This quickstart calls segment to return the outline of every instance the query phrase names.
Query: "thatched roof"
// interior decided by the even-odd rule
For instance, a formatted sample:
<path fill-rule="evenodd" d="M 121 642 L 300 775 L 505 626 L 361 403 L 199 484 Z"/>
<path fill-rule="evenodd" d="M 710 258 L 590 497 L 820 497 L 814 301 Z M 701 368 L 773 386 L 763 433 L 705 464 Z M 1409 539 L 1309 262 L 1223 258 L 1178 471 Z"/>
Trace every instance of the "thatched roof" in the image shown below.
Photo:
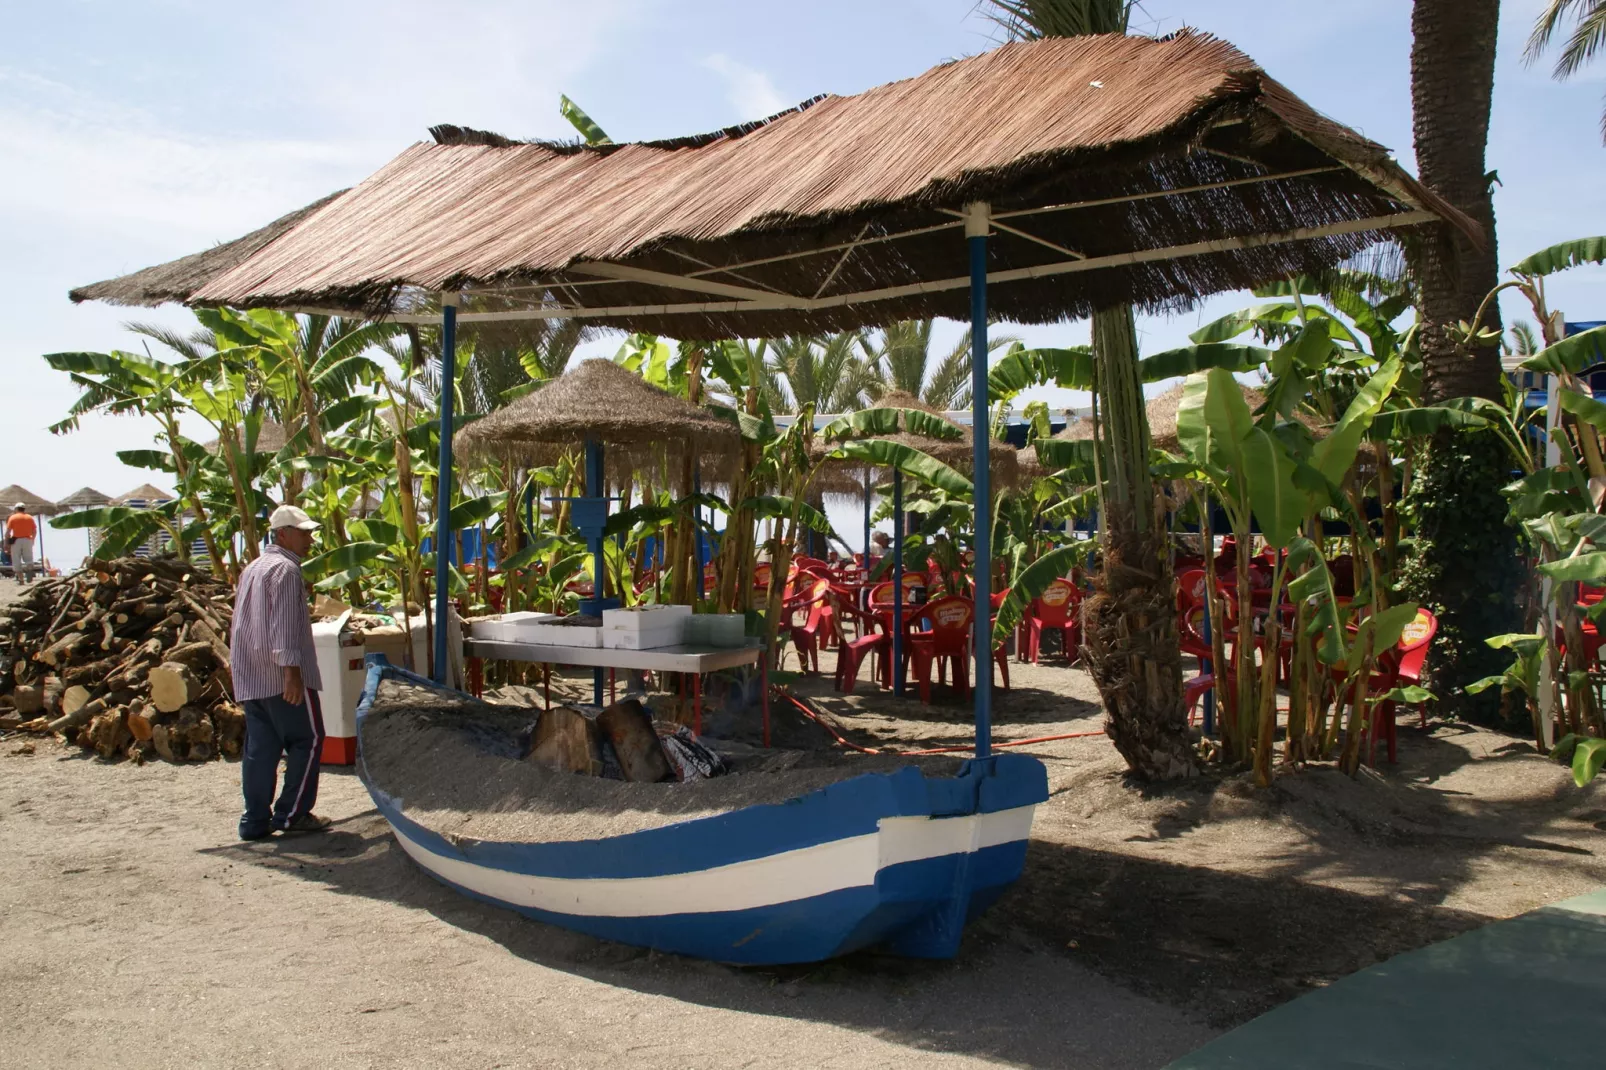
<path fill-rule="evenodd" d="M 289 437 L 286 428 L 277 422 L 265 419 L 260 426 L 256 442 L 256 452 L 261 453 L 276 453 L 285 447 Z M 223 440 L 219 437 L 205 443 L 202 448 L 212 453 L 219 453 Z M 243 447 L 243 435 L 235 441 Z M 387 409 L 384 414 L 388 418 L 390 414 Z"/>
<path fill-rule="evenodd" d="M 55 504 L 63 511 L 70 511 L 100 507 L 110 504 L 111 498 L 103 493 L 91 487 L 85 486 Z"/>
<path fill-rule="evenodd" d="M 905 431 L 894 435 L 878 437 L 917 449 L 967 475 L 974 473 L 974 432 L 970 426 L 960 424 L 961 438 L 947 440 L 933 438 Z M 1019 477 L 1016 448 L 1006 442 L 992 439 L 989 452 L 989 467 L 994 488 L 1014 486 Z M 914 409 L 940 416 L 940 411 L 908 392 L 896 390 L 884 394 L 871 408 Z"/>
<path fill-rule="evenodd" d="M 463 322 L 472 322 L 476 289 L 608 326 L 697 338 L 774 335 L 935 316 L 967 318 L 968 258 L 958 213 L 968 202 L 987 201 L 997 217 L 989 246 L 990 312 L 1016 322 L 1051 322 L 1123 302 L 1154 310 L 1187 306 L 1206 295 L 1331 267 L 1399 229 L 1445 219 L 1477 236 L 1478 226 L 1404 173 L 1381 146 L 1318 114 L 1226 41 L 1188 30 L 1163 39 L 1111 35 L 1014 43 L 849 97 L 825 96 L 763 122 L 692 139 L 599 146 L 526 143 L 457 128 L 436 128 L 436 144 L 418 144 L 188 296 L 196 304 L 341 308 L 371 315 L 428 313 L 441 291 L 469 291 Z"/>
<path fill-rule="evenodd" d="M 1149 400 L 1145 408 L 1153 447 L 1174 453 L 1181 449 L 1177 432 L 1178 412 L 1185 384 L 1179 384 Z M 1260 390 L 1240 382 L 1239 385 L 1245 402 L 1251 410 L 1258 410 L 1265 402 L 1265 396 Z M 1305 413 L 1296 412 L 1295 419 L 1320 437 L 1325 431 L 1318 421 Z"/>
<path fill-rule="evenodd" d="M 1174 453 L 1181 449 L 1177 432 L 1178 413 L 1185 386 L 1179 383 L 1148 401 L 1145 408 L 1152 447 Z M 1070 424 L 1053 438 L 1066 441 L 1092 440 L 1093 436 L 1093 420 L 1083 419 Z M 1253 410 L 1258 410 L 1265 402 L 1265 395 L 1256 388 L 1240 382 L 1239 386 L 1246 404 Z M 1296 419 L 1319 437 L 1325 432 L 1319 422 L 1306 413 L 1296 413 Z"/>
<path fill-rule="evenodd" d="M 100 301 L 121 305 L 155 306 L 168 302 L 186 302 L 197 289 L 235 267 L 345 192 L 339 191 L 282 217 L 240 238 L 219 244 L 207 250 L 127 275 L 77 288 L 68 293 L 73 302 Z"/>
<path fill-rule="evenodd" d="M 17 503 L 24 504 L 28 512 L 37 515 L 50 516 L 60 512 L 56 504 L 15 483 L 0 490 L 0 516 L 10 514 Z"/>
<path fill-rule="evenodd" d="M 174 500 L 174 495 L 146 483 L 112 499 L 112 505 L 124 505 L 134 501 L 142 501 L 148 503 L 156 503 Z"/>
<path fill-rule="evenodd" d="M 454 450 L 468 461 L 507 460 L 530 465 L 546 464 L 593 438 L 608 447 L 609 479 L 616 484 L 627 478 L 631 469 L 667 460 L 671 482 L 678 482 L 679 461 L 689 454 L 702 462 L 713 456 L 734 452 L 741 443 L 736 426 L 651 384 L 626 368 L 604 359 L 590 359 L 574 365 L 560 377 L 455 433 Z"/>

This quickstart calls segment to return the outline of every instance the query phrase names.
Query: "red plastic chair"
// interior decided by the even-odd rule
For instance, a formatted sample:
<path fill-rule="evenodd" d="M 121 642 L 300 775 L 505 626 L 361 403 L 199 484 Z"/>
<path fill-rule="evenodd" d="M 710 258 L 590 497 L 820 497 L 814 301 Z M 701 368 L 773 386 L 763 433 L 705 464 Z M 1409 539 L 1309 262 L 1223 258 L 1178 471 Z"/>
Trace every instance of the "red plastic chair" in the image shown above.
<path fill-rule="evenodd" d="M 1419 684 L 1424 661 L 1437 629 L 1436 616 L 1426 609 L 1419 609 L 1415 617 L 1405 628 L 1398 643 L 1380 662 L 1380 671 L 1374 674 L 1368 685 L 1369 693 L 1374 696 L 1387 693 L 1399 687 Z M 1385 737 L 1389 763 L 1397 763 L 1397 737 L 1396 700 L 1386 699 L 1374 706 L 1368 729 L 1368 764 L 1374 764 L 1376 743 L 1380 731 Z M 1417 704 L 1421 725 L 1426 726 L 1425 704 Z"/>
<path fill-rule="evenodd" d="M 936 667 L 941 681 L 946 667 L 952 666 L 954 686 L 964 698 L 969 696 L 969 667 L 974 606 L 971 600 L 949 595 L 928 603 L 920 610 L 920 617 L 931 624 L 930 630 L 912 637 L 909 646 L 911 664 L 919 687 L 922 702 L 930 703 L 932 667 Z M 991 664 L 999 666 L 1005 690 L 1009 687 L 1007 656 L 1001 644 L 992 651 Z"/>
<path fill-rule="evenodd" d="M 798 612 L 806 612 L 805 622 L 801 625 L 789 624 L 791 640 L 797 651 L 801 668 L 806 672 L 818 672 L 819 666 L 818 652 L 822 635 L 834 626 L 829 601 L 830 581 L 823 577 L 813 577 L 803 596 L 784 603 L 781 611 L 789 623 Z"/>
<path fill-rule="evenodd" d="M 1033 600 L 1023 621 L 1025 660 L 1035 663 L 1039 662 L 1041 637 L 1045 630 L 1056 630 L 1061 637 L 1062 649 L 1067 659 L 1073 662 L 1077 659 L 1082 631 L 1080 609 L 1082 593 L 1069 579 L 1061 578 L 1052 582 L 1037 599 Z"/>
<path fill-rule="evenodd" d="M 890 658 L 890 634 L 876 631 L 874 618 L 852 605 L 852 601 L 833 593 L 832 597 L 836 602 L 834 622 L 838 642 L 835 681 L 835 689 L 844 693 L 852 693 L 856 684 L 860 666 L 865 658 L 873 654 L 877 662 L 873 667 L 872 678 L 879 682 L 891 676 L 887 664 Z M 842 631 L 842 623 L 850 620 L 858 625 L 859 636 L 850 639 Z"/>

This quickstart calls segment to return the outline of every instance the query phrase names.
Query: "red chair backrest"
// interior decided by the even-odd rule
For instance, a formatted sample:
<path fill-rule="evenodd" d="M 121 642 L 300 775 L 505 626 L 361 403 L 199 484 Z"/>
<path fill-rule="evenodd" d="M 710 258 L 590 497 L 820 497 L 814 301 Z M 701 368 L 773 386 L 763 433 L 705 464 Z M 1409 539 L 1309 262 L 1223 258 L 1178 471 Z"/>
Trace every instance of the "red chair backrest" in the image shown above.
<path fill-rule="evenodd" d="M 932 624 L 931 634 L 937 654 L 961 654 L 967 651 L 974 613 L 972 600 L 955 596 L 947 596 L 927 603 L 921 615 Z"/>
<path fill-rule="evenodd" d="M 1414 684 L 1419 681 L 1423 664 L 1437 629 L 1436 616 L 1426 609 L 1419 609 L 1414 619 L 1406 626 L 1396 647 L 1399 658 L 1398 677 Z"/>
<path fill-rule="evenodd" d="M 1207 573 L 1202 569 L 1192 569 L 1180 573 L 1176 578 L 1178 606 L 1179 613 L 1185 614 L 1191 608 L 1203 605 L 1206 601 L 1207 581 Z"/>
<path fill-rule="evenodd" d="M 1035 615 L 1043 624 L 1059 626 L 1070 623 L 1080 601 L 1080 592 L 1069 579 L 1061 578 L 1053 581 L 1036 600 Z"/>
<path fill-rule="evenodd" d="M 767 590 L 769 586 L 771 577 L 771 565 L 766 562 L 755 564 L 753 575 L 754 588 Z"/>

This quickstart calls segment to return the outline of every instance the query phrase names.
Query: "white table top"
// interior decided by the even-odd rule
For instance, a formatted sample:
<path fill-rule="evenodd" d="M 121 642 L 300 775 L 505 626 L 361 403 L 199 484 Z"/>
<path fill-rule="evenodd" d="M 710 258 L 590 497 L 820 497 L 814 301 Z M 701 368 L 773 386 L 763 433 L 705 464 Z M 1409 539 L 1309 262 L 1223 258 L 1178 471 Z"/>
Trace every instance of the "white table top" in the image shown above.
<path fill-rule="evenodd" d="M 759 661 L 763 651 L 759 646 L 728 648 L 678 646 L 641 650 L 572 647 L 469 638 L 464 641 L 465 654 L 471 657 L 576 666 L 636 669 L 661 672 L 706 673 Z"/>

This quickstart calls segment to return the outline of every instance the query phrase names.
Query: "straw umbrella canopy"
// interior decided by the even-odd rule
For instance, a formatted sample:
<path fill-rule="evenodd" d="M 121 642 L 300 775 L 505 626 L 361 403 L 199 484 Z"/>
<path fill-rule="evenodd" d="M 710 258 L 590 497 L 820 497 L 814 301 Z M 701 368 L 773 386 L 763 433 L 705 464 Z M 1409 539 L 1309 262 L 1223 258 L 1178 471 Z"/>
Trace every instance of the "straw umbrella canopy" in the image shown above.
<path fill-rule="evenodd" d="M 173 500 L 175 496 L 150 484 L 145 483 L 111 500 L 111 504 L 118 505 L 124 505 L 137 501 L 144 501 L 148 505 Z"/>
<path fill-rule="evenodd" d="M 1147 402 L 1146 411 L 1152 447 L 1176 453 L 1180 448 L 1178 433 L 1178 413 L 1186 384 L 1178 384 Z M 1238 383 L 1244 401 L 1251 410 L 1258 410 L 1265 402 L 1265 395 L 1254 387 Z M 1295 420 L 1321 438 L 1326 431 L 1316 419 L 1302 412 L 1295 412 Z M 1089 422 L 1089 438 L 1091 433 Z"/>
<path fill-rule="evenodd" d="M 875 437 L 917 449 L 965 474 L 973 473 L 974 445 L 974 431 L 970 426 L 960 425 L 961 435 L 958 439 L 944 440 L 904 431 L 892 435 Z M 1013 446 L 995 439 L 990 443 L 989 466 L 994 488 L 1015 486 L 1019 476 L 1017 450 Z M 890 409 L 914 409 L 941 416 L 938 410 L 908 392 L 891 391 L 881 397 L 871 408 Z"/>
<path fill-rule="evenodd" d="M 86 486 L 56 503 L 59 509 L 64 512 L 101 507 L 111 504 L 111 498 L 91 487 Z"/>
<path fill-rule="evenodd" d="M 639 470 L 652 470 L 664 462 L 670 482 L 681 483 L 685 459 L 690 457 L 702 465 L 711 458 L 733 454 L 740 446 L 739 428 L 705 410 L 646 382 L 639 376 L 608 360 L 586 360 L 524 397 L 456 432 L 453 448 L 466 460 L 481 462 L 509 460 L 529 467 L 553 463 L 565 452 L 593 440 L 608 447 L 609 480 L 622 484 Z"/>
<path fill-rule="evenodd" d="M 22 503 L 31 514 L 43 516 L 51 516 L 61 511 L 56 504 L 15 483 L 0 490 L 0 504 L 6 513 L 10 512 L 13 506 Z"/>
<path fill-rule="evenodd" d="M 279 423 L 264 419 L 258 432 L 255 449 L 259 453 L 277 453 L 285 446 L 289 438 L 286 428 Z M 212 453 L 221 453 L 222 437 L 217 437 L 205 443 L 203 448 Z M 243 448 L 243 438 L 237 438 L 235 443 Z"/>

